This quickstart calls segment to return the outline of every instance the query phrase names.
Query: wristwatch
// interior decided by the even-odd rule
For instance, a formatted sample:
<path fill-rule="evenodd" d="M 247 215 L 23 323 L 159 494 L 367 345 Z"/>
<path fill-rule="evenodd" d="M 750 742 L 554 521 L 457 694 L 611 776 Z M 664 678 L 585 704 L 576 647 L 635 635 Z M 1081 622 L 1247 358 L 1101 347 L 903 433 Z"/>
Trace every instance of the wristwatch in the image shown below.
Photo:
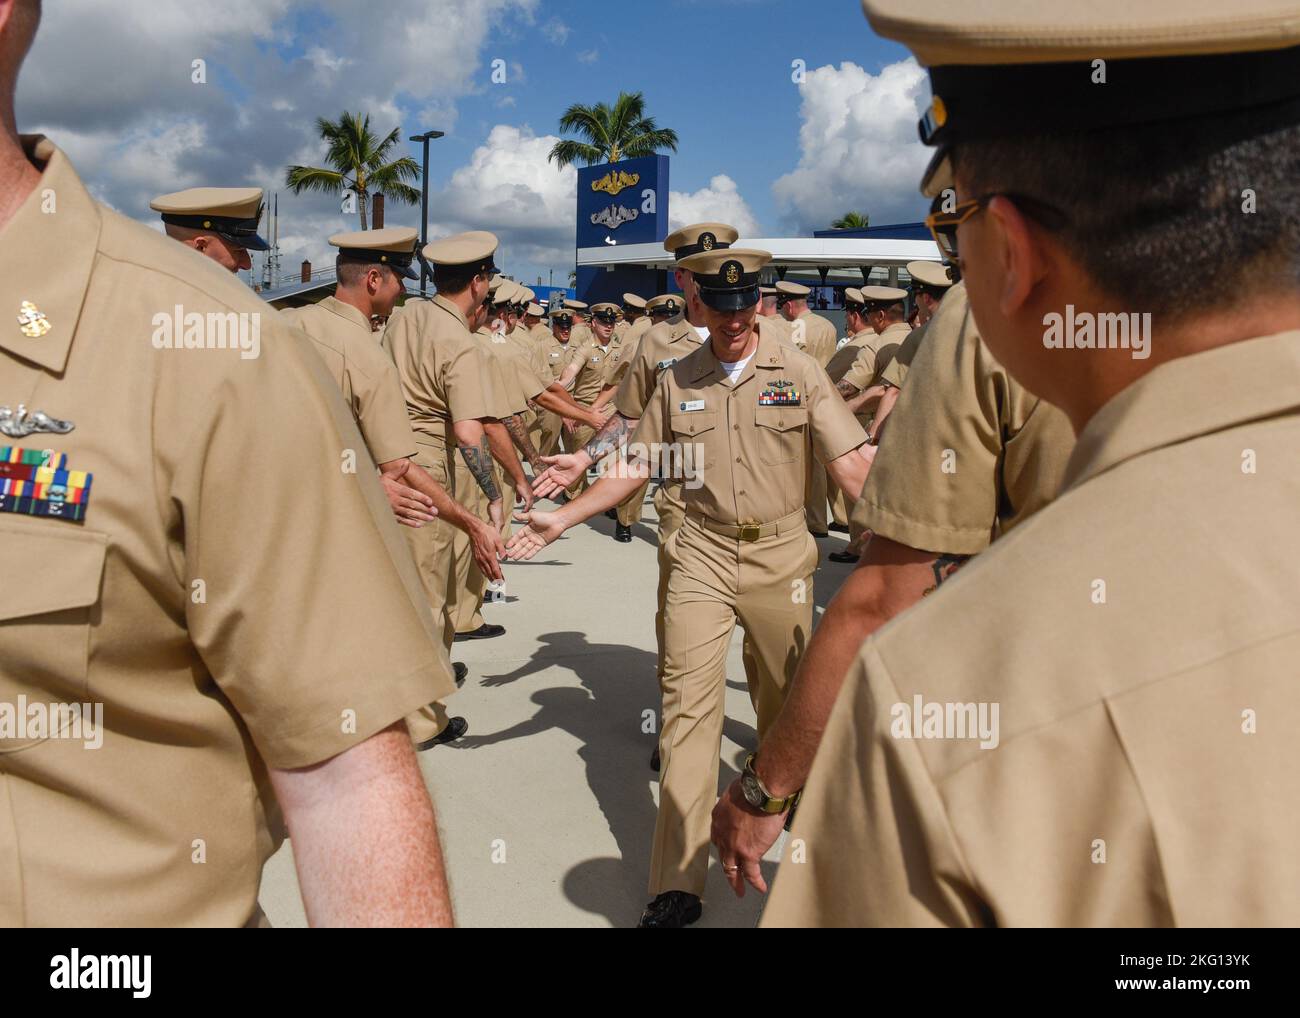
<path fill-rule="evenodd" d="M 742 794 L 749 805 L 759 811 L 773 815 L 783 813 L 798 802 L 802 789 L 787 796 L 779 798 L 771 796 L 757 775 L 753 765 L 755 754 L 751 752 L 745 760 L 740 780 Z"/>

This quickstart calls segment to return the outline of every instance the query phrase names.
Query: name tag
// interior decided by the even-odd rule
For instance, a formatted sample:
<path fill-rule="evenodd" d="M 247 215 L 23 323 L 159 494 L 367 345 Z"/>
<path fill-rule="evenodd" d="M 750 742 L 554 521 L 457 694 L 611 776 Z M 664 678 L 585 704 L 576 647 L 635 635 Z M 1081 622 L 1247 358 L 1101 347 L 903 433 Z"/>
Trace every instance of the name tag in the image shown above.
<path fill-rule="evenodd" d="M 702 400 L 682 401 L 679 404 L 679 411 L 684 412 L 700 411 L 705 409 L 706 405 L 705 401 L 701 399 Z"/>

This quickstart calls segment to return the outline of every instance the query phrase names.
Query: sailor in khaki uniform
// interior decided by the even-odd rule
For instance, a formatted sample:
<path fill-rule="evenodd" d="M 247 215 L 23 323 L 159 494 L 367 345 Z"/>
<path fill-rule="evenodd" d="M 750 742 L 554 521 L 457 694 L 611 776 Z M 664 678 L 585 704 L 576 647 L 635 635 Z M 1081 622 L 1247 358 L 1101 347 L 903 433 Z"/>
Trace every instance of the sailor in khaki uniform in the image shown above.
<path fill-rule="evenodd" d="M 12 198 L 0 217 L 0 441 L 0 704 L 28 703 L 27 711 L 0 715 L 0 926 L 237 926 L 265 922 L 257 903 L 262 866 L 291 828 L 307 915 L 314 924 L 451 922 L 433 814 L 401 720 L 409 712 L 453 691 L 403 540 L 372 470 L 340 471 L 344 451 L 363 449 L 361 436 L 311 344 L 220 266 L 94 201 L 66 158 L 49 140 L 0 131 L 0 192 Z M 15 66 L 36 30 L 33 5 L 21 4 L 0 21 L 0 123 L 12 125 Z M 74 713 L 38 721 L 35 708 L 58 704 Z M 210 315 L 227 331 L 205 330 Z"/>
<path fill-rule="evenodd" d="M 1300 227 L 1288 213 L 1262 227 L 1241 211 L 1239 167 L 1287 210 L 1300 201 L 1300 25 L 1267 0 L 1252 0 L 1215 12 L 1213 23 L 1187 20 L 1184 3 L 1094 4 L 1063 23 L 1054 10 L 1021 5 L 943 6 L 867 0 L 874 27 L 910 45 L 929 70 L 935 98 L 922 135 L 940 148 L 922 185 L 928 195 L 952 187 L 953 207 L 929 219 L 943 251 L 957 260 L 988 350 L 1031 390 L 1060 406 L 1079 435 L 1057 499 L 1000 540 L 919 606 L 863 644 L 833 711 L 792 832 L 807 847 L 806 863 L 782 866 L 763 921 L 768 925 L 1295 926 L 1300 920 L 1300 875 L 1294 861 L 1300 779 L 1295 661 L 1300 654 L 1295 508 L 1300 496 L 1300 296 L 1296 283 Z M 975 733 L 904 717 L 922 705 L 969 704 L 986 718 Z M 1077 329 L 1092 316 L 1150 313 L 1150 331 L 1085 335 L 1064 329 L 1067 306 Z M 899 417 L 917 386 L 905 386 L 880 452 L 904 434 Z M 955 292 L 948 295 L 917 358 L 925 358 Z M 1109 68 L 1105 99 L 1090 78 L 1099 59 Z M 1078 237 L 1063 224 L 1088 222 Z"/>
<path fill-rule="evenodd" d="M 778 309 L 790 327 L 790 340 L 825 367 L 834 355 L 838 339 L 835 327 L 829 320 L 808 310 L 807 299 L 811 292 L 808 287 L 783 280 L 776 284 Z M 809 531 L 816 537 L 821 538 L 828 536 L 827 513 L 828 486 L 824 472 L 810 467 L 814 474 L 809 478 L 807 514 Z"/>
<path fill-rule="evenodd" d="M 873 442 L 878 443 L 886 421 L 892 411 L 925 332 L 922 327 L 931 320 L 953 283 L 955 277 L 949 268 L 935 262 L 915 261 L 907 264 L 907 268 L 912 278 L 910 293 L 917 312 L 915 319 L 919 323 L 895 349 L 892 356 L 879 373 L 878 383 L 884 390 L 874 413 L 868 430 Z"/>
<path fill-rule="evenodd" d="M 622 302 L 623 318 L 616 327 L 615 337 L 620 343 L 629 342 L 633 351 L 640 337 L 651 325 L 646 308 L 646 299 L 634 293 L 623 293 Z"/>
<path fill-rule="evenodd" d="M 550 310 L 548 335 L 542 341 L 542 359 L 552 379 L 557 379 L 568 363 L 574 314 L 561 306 Z M 561 419 L 558 415 L 548 412 L 539 416 L 538 437 L 533 441 L 541 456 L 553 456 L 559 451 L 563 429 Z"/>
<path fill-rule="evenodd" d="M 557 381 L 559 385 L 572 388 L 573 399 L 580 406 L 590 408 L 601 392 L 605 360 L 611 356 L 610 348 L 614 326 L 617 320 L 618 307 L 611 303 L 599 303 L 592 308 L 591 338 L 587 343 L 571 340 L 568 360 Z M 571 423 L 565 425 L 564 443 L 567 450 L 572 452 L 583 448 L 603 423 L 603 416 L 595 427 Z M 566 492 L 568 498 L 574 498 L 588 485 L 585 471 Z"/>
<path fill-rule="evenodd" d="M 504 551 L 500 534 L 450 497 L 446 489 L 413 460 L 418 448 L 407 414 L 402 386 L 391 358 L 382 350 L 370 324 L 374 315 L 388 318 L 404 288 L 403 279 L 418 279 L 412 265 L 418 234 L 414 228 L 392 227 L 334 235 L 328 242 L 340 250 L 336 260 L 337 291 L 316 304 L 281 312 L 284 318 L 310 335 L 335 379 L 386 485 L 391 480 L 412 487 L 435 510 L 437 517 L 467 534 L 478 567 L 496 580 L 502 576 L 497 556 Z M 409 723 L 420 749 L 452 741 L 468 729 L 464 718 L 448 718 L 440 704 L 431 704 Z M 464 683 L 466 665 L 455 663 L 456 685 Z M 434 520 L 434 514 L 424 514 L 424 521 Z M 430 735 L 430 722 L 437 728 Z"/>
<path fill-rule="evenodd" d="M 778 309 L 780 293 L 774 286 L 763 286 L 760 290 L 761 298 L 757 316 L 767 321 L 782 334 L 785 338 L 790 339 L 791 333 L 791 326 Z"/>
<path fill-rule="evenodd" d="M 432 266 L 437 295 L 432 300 L 410 300 L 392 316 L 382 342 L 396 365 L 417 445 L 416 462 L 475 514 L 500 529 L 505 513 L 493 463 L 494 445 L 501 444 L 500 419 L 512 412 L 494 386 L 489 356 L 468 327 L 480 319 L 497 244 L 494 234 L 476 231 L 443 239 L 426 245 L 421 254 Z M 457 579 L 458 530 L 438 520 L 408 535 L 426 594 L 436 618 L 445 618 L 444 641 L 449 648 L 456 633 L 454 610 L 457 600 L 467 596 L 468 561 L 462 578 Z M 498 635 L 505 630 L 498 627 L 486 635 Z"/>
<path fill-rule="evenodd" d="M 589 325 L 589 305 L 581 301 L 566 298 L 561 305 L 570 311 L 573 317 L 571 341 L 578 345 L 586 345 L 592 341 L 592 331 Z"/>
<path fill-rule="evenodd" d="M 651 868 L 651 902 L 641 920 L 643 927 L 678 927 L 698 919 L 709 853 L 709 812 L 717 785 L 727 650 L 737 621 L 749 634 L 759 677 L 752 695 L 761 736 L 779 709 L 798 654 L 812 633 L 812 575 L 819 558 L 804 517 L 808 457 L 826 463 L 841 486 L 859 490 L 869 465 L 863 431 L 835 393 L 820 365 L 754 324 L 760 273 L 771 257 L 767 252 L 730 248 L 692 255 L 683 261 L 700 302 L 711 339 L 669 368 L 658 382 L 628 447 L 630 457 L 657 459 L 665 448 L 681 450 L 689 467 L 682 489 L 686 510 L 684 521 L 669 539 L 667 553 L 673 563 L 668 586 L 659 810 Z M 530 557 L 574 524 L 620 501 L 639 483 L 635 470 L 628 476 L 607 473 L 586 495 L 554 513 L 535 512 L 508 545 L 511 556 Z"/>
<path fill-rule="evenodd" d="M 873 413 L 880 395 L 880 375 L 912 330 L 907 323 L 904 307 L 908 292 L 897 287 L 869 286 L 859 289 L 865 305 L 862 314 L 870 327 L 878 337 L 875 342 L 867 342 L 859 350 L 858 357 L 837 381 L 837 388 L 856 413 L 869 416 Z"/>
<path fill-rule="evenodd" d="M 257 233 L 263 209 L 263 190 L 257 187 L 198 187 L 159 196 L 150 201 L 150 208 L 161 213 L 166 235 L 182 242 L 232 272 L 251 269 L 250 250 L 267 250 L 270 246 Z"/>
<path fill-rule="evenodd" d="M 868 322 L 866 314 L 866 301 L 860 289 L 849 287 L 844 290 L 844 305 L 846 329 L 850 338 L 837 349 L 827 366 L 827 373 L 832 383 L 838 383 L 853 365 L 863 348 L 870 346 L 874 349 L 878 344 L 878 335 Z M 839 490 L 830 490 L 828 496 L 832 517 L 831 529 L 848 533 L 851 504 Z M 865 428 L 870 421 L 859 415 L 859 421 Z M 832 553 L 829 557 L 833 560 L 839 560 L 839 553 Z"/>
<path fill-rule="evenodd" d="M 698 349 L 708 335 L 698 305 L 693 311 L 684 292 L 693 287 L 692 273 L 681 261 L 694 254 L 728 249 L 739 236 L 736 228 L 717 222 L 701 222 L 675 230 L 663 243 L 675 259 L 674 281 L 684 293 L 660 295 L 646 301 L 652 326 L 645 332 L 614 397 L 615 413 L 580 452 L 560 458 L 536 481 L 541 497 L 570 483 L 595 462 L 623 445 L 648 403 L 661 376 L 679 360 Z M 653 499 L 659 522 L 657 536 L 659 576 L 655 622 L 657 653 L 657 675 L 662 683 L 664 644 L 664 611 L 671 565 L 664 548 L 684 517 L 685 507 L 681 492 L 682 478 L 664 475 Z M 750 652 L 747 633 L 742 657 L 750 690 L 756 689 L 757 667 Z M 643 499 L 649 479 L 629 495 L 629 499 Z M 650 758 L 650 767 L 657 772 L 661 760 L 657 745 Z M 700 324 L 692 324 L 692 314 Z"/>

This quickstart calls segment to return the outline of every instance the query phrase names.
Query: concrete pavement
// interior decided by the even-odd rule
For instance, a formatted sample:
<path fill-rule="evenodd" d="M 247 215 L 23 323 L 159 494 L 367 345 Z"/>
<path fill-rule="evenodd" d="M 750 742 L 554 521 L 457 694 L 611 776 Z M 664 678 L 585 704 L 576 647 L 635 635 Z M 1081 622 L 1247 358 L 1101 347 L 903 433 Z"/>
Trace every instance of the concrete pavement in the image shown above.
<path fill-rule="evenodd" d="M 612 541 L 613 522 L 601 517 L 575 528 L 531 562 L 507 564 L 508 602 L 484 607 L 485 618 L 508 627 L 503 638 L 454 644 L 453 658 L 469 664 L 469 678 L 448 707 L 469 721 L 469 734 L 456 744 L 421 752 L 419 761 L 436 806 L 458 923 L 468 927 L 633 926 L 648 898 L 645 888 L 658 793 L 657 775 L 648 768 L 658 711 L 653 622 L 657 576 L 653 507 L 647 503 L 646 517 L 629 545 Z M 737 628 L 728 660 L 727 716 L 719 777 L 723 786 L 735 778 L 755 740 L 755 718 L 745 687 Z M 288 843 L 264 870 L 260 903 L 275 927 L 306 925 Z M 756 923 L 762 900 L 751 888 L 742 901 L 735 898 L 713 858 L 700 926 L 747 927 Z M 821 544 L 822 562 L 814 583 L 818 615 L 851 567 L 825 562 L 826 553 L 843 549 L 845 541 L 835 534 Z M 780 842 L 763 868 L 770 883 Z"/>

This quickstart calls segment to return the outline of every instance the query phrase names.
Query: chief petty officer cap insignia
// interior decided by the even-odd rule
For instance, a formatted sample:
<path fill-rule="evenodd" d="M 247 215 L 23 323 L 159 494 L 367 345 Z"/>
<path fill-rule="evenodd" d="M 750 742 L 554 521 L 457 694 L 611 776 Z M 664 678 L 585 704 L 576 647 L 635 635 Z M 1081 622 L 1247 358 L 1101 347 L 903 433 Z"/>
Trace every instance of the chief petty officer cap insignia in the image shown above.
<path fill-rule="evenodd" d="M 672 253 L 678 262 L 691 255 L 711 250 L 728 248 L 737 240 L 739 235 L 736 229 L 726 224 L 713 222 L 706 222 L 684 227 L 670 234 L 664 241 L 665 250 Z"/>
<path fill-rule="evenodd" d="M 474 274 L 490 274 L 496 271 L 493 257 L 499 243 L 495 235 L 486 231 L 470 231 L 443 238 L 426 244 L 421 253 L 424 259 L 433 265 L 472 270 Z"/>
<path fill-rule="evenodd" d="M 972 3 L 968 0 L 861 0 L 866 16 L 876 34 L 906 44 L 929 73 L 933 101 L 918 126 L 922 142 L 938 149 L 922 179 L 922 192 L 930 198 L 953 185 L 951 151 L 963 142 L 1001 137 L 1078 133 L 1102 129 L 1187 121 L 1212 122 L 1241 140 L 1300 122 L 1300 9 L 1293 0 L 1242 0 L 1229 4 L 1200 0 L 1095 0 L 1063 10 L 1061 4 L 1012 2 Z"/>
<path fill-rule="evenodd" d="M 619 309 L 617 305 L 609 302 L 604 302 L 593 305 L 591 309 L 593 317 L 610 324 L 616 322 L 619 314 Z"/>
<path fill-rule="evenodd" d="M 160 213 L 163 223 L 209 232 L 237 246 L 250 250 L 268 250 L 270 245 L 257 234 L 263 206 L 263 190 L 257 187 L 198 187 L 155 197 L 150 203 L 150 208 Z"/>
<path fill-rule="evenodd" d="M 715 310 L 730 311 L 753 306 L 758 303 L 761 271 L 772 259 L 770 252 L 754 249 L 727 248 L 688 256 L 681 263 L 682 267 L 692 272 L 702 302 Z"/>
<path fill-rule="evenodd" d="M 685 305 L 683 294 L 664 294 L 649 299 L 646 304 L 647 311 L 653 315 L 663 315 L 672 316 L 683 310 Z"/>
<path fill-rule="evenodd" d="M 336 234 L 328 238 L 328 242 L 339 250 L 339 254 L 347 259 L 365 263 L 387 265 L 404 278 L 415 280 L 420 277 L 412 265 L 418 240 L 418 232 L 412 227 L 392 227 L 381 229 Z"/>

